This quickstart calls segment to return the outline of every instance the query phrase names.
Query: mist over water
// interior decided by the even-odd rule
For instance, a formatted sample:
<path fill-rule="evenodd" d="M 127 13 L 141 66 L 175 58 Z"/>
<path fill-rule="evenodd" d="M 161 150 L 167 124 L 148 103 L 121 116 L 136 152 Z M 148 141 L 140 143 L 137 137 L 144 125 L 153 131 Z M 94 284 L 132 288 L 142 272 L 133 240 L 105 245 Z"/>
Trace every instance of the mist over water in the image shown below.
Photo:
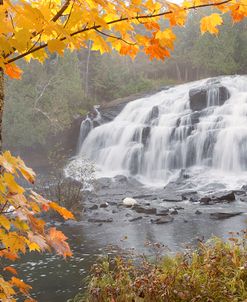
<path fill-rule="evenodd" d="M 182 168 L 190 175 L 190 182 L 194 181 L 197 187 L 214 182 L 219 182 L 229 187 L 237 187 L 245 183 L 247 178 L 247 76 L 230 76 L 213 79 L 207 79 L 176 86 L 153 95 L 128 103 L 116 118 L 112 121 L 92 129 L 82 142 L 79 150 L 78 157 L 86 157 L 93 161 L 96 165 L 98 176 L 110 177 L 120 174 L 135 177 L 142 182 L 149 185 L 163 185 L 177 177 Z M 191 110 L 189 92 L 194 89 L 200 89 L 205 85 L 209 87 L 207 93 L 207 105 L 201 110 Z M 226 87 L 230 97 L 222 105 L 220 101 L 220 86 Z M 217 85 L 211 85 L 212 81 L 217 81 Z M 81 131 L 85 131 L 82 126 Z"/>

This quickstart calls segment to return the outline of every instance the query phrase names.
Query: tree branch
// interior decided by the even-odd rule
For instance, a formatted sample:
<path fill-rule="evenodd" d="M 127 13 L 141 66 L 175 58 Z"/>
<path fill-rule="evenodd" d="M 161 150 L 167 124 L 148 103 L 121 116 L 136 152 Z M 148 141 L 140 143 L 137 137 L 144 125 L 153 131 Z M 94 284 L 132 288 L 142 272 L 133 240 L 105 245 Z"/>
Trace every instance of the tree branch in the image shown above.
<path fill-rule="evenodd" d="M 57 13 L 52 19 L 53 22 L 55 22 L 62 16 L 64 12 L 68 7 L 70 3 L 71 0 L 67 0 L 61 8 Z"/>
<path fill-rule="evenodd" d="M 127 41 L 120 37 L 116 36 L 103 32 L 96 28 L 95 30 L 101 34 L 105 36 L 110 37 L 115 39 L 120 40 L 127 44 L 132 45 L 136 45 L 136 43 L 132 43 Z"/>
<path fill-rule="evenodd" d="M 142 15 L 130 18 L 125 17 L 107 22 L 108 26 L 113 24 L 118 23 L 125 21 L 144 19 L 155 18 L 174 13 L 174 11 L 167 11 L 163 12 L 151 15 Z M 30 51 L 25 52 L 15 57 L 8 60 L 5 64 L 8 64 L 18 60 L 38 50 L 46 48 L 48 44 L 44 43 L 39 46 L 34 48 Z M 226 4 L 232 1 L 233 0 L 225 0 L 220 2 L 214 3 L 203 4 L 195 6 L 188 7 L 183 9 L 183 10 L 187 11 L 199 8 L 218 6 Z M 91 27 L 85 27 L 82 29 L 74 32 L 70 34 L 71 37 L 75 36 L 81 33 L 90 31 L 91 30 L 97 30 L 103 26 L 100 25 L 95 25 Z M 64 37 L 59 39 L 59 41 L 63 41 L 67 39 Z"/>

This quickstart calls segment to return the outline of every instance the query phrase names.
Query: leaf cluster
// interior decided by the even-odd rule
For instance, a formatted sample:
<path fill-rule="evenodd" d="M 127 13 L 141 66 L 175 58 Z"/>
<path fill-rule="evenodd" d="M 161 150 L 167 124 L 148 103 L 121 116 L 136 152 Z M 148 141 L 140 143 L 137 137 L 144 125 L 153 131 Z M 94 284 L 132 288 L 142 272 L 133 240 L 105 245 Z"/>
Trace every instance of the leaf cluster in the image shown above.
<path fill-rule="evenodd" d="M 13 78 L 20 78 L 22 70 L 13 63 L 21 58 L 25 58 L 28 62 L 33 59 L 43 63 L 49 54 L 57 53 L 62 56 L 65 49 L 73 50 L 88 47 L 101 53 L 109 52 L 112 48 L 122 55 L 128 55 L 134 59 L 139 51 L 144 53 L 151 59 L 164 59 L 170 56 L 170 51 L 173 50 L 176 37 L 173 28 L 177 26 L 184 26 L 188 15 L 188 11 L 203 7 L 217 7 L 218 11 L 201 18 L 201 32 L 218 33 L 218 28 L 223 22 L 222 15 L 230 13 L 233 21 L 238 22 L 247 17 L 246 0 L 218 0 L 214 1 L 208 0 L 186 0 L 180 5 L 168 1 L 154 0 L 129 0 L 125 1 L 119 0 L 110 1 L 102 0 L 69 0 L 13 1 L 9 0 L 0 5 L 0 67 L 4 69 L 6 74 Z M 87 41 L 91 41 L 90 46 Z"/>
<path fill-rule="evenodd" d="M 34 251 L 41 252 L 54 250 L 58 254 L 64 257 L 71 256 L 72 254 L 65 235 L 54 227 L 48 228 L 45 222 L 39 217 L 43 213 L 52 210 L 58 213 L 65 219 L 74 219 L 73 214 L 56 203 L 45 199 L 30 189 L 26 190 L 18 184 L 16 178 L 23 177 L 29 184 L 29 186 L 33 184 L 35 180 L 35 174 L 30 168 L 26 167 L 23 161 L 18 157 L 13 157 L 9 151 L 5 151 L 0 157 L 1 174 L 0 175 L 0 263 L 2 271 L 0 273 L 0 300 L 4 302 L 11 301 L 16 301 L 16 295 L 22 294 L 26 297 L 26 301 L 34 301 L 30 296 L 29 291 L 31 287 L 15 276 L 17 272 L 12 265 L 5 265 L 9 261 L 14 261 L 23 254 Z"/>

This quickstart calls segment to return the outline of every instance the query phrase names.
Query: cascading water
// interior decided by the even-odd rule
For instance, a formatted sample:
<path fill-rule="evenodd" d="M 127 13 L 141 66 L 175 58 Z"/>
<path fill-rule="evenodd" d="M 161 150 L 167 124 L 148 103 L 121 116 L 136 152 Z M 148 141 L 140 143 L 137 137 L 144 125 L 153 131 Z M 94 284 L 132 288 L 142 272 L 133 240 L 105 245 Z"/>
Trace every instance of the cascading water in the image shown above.
<path fill-rule="evenodd" d="M 155 184 L 164 184 L 181 169 L 187 169 L 193 175 L 200 176 L 202 182 L 209 178 L 213 179 L 217 175 L 222 182 L 225 175 L 239 174 L 247 172 L 247 76 L 230 76 L 203 80 L 177 86 L 150 96 L 128 103 L 125 107 L 113 121 L 99 126 L 91 130 L 81 145 L 78 157 L 86 157 L 95 162 L 99 175 L 104 176 L 113 176 L 118 174 L 133 175 L 143 182 Z M 200 171 L 199 175 L 196 171 Z"/>
<path fill-rule="evenodd" d="M 94 128 L 95 124 L 99 125 L 100 123 L 101 116 L 99 110 L 99 106 L 95 105 L 93 108 L 93 112 L 92 113 L 88 113 L 86 117 L 82 122 L 80 128 L 80 132 L 78 142 L 78 151 L 79 151 L 85 139 L 90 131 Z"/>

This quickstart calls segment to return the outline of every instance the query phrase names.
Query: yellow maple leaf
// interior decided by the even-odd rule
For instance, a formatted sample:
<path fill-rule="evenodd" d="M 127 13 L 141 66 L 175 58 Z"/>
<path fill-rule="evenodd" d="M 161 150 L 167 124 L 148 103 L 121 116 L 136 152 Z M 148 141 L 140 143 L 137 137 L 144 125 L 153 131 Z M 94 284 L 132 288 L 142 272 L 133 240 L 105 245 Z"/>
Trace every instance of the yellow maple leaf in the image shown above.
<path fill-rule="evenodd" d="M 51 53 L 56 52 L 60 54 L 60 55 L 63 54 L 64 50 L 66 46 L 66 45 L 63 41 L 55 40 L 56 39 L 48 41 L 48 49 Z"/>
<path fill-rule="evenodd" d="M 204 33 L 208 31 L 209 32 L 212 34 L 218 34 L 219 30 L 217 27 L 218 26 L 223 24 L 223 20 L 221 16 L 219 14 L 215 13 L 214 13 L 209 16 L 204 17 L 201 19 L 200 26 L 201 32 Z"/>
<path fill-rule="evenodd" d="M 7 216 L 1 215 L 0 216 L 0 225 L 2 226 L 7 230 L 9 230 L 10 229 L 11 225 L 10 221 L 5 217 Z"/>
<path fill-rule="evenodd" d="M 24 189 L 16 183 L 15 179 L 13 175 L 9 173 L 4 173 L 4 180 L 8 188 L 10 193 L 13 194 L 20 194 L 24 193 Z"/>

